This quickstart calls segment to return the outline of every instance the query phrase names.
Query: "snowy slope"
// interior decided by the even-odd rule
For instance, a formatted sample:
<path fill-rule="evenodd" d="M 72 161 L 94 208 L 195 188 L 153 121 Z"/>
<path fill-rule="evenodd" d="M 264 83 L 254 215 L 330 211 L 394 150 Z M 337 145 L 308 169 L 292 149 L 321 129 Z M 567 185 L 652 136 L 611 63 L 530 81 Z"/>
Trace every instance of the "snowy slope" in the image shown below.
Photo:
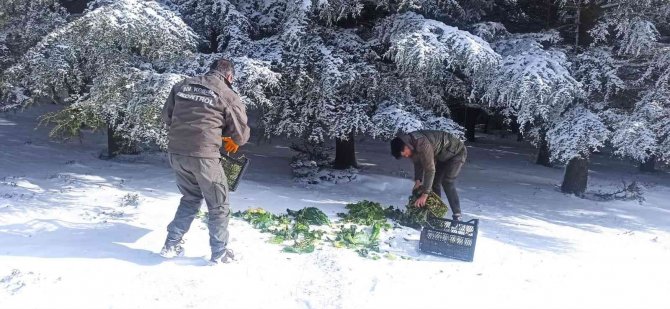
<path fill-rule="evenodd" d="M 171 172 L 163 155 L 145 155 L 106 161 L 96 158 L 104 145 L 102 136 L 86 136 L 83 143 L 60 144 L 47 141 L 47 129 L 33 130 L 39 110 L 0 115 L 0 308 L 448 308 L 670 308 L 666 294 L 670 287 L 670 178 L 667 174 L 637 175 L 632 166 L 596 157 L 591 175 L 592 187 L 606 187 L 623 179 L 638 178 L 648 186 L 647 202 L 595 202 L 564 195 L 555 190 L 563 171 L 537 166 L 531 163 L 532 150 L 511 142 L 506 145 L 483 142 L 469 145 L 470 157 L 458 185 L 466 218 L 481 218 L 481 230 L 473 264 L 423 255 L 416 248 L 417 232 L 396 231 L 390 249 L 413 260 L 365 260 L 349 250 L 325 247 L 308 256 L 279 253 L 281 247 L 266 243 L 268 237 L 236 219 L 231 221 L 231 246 L 241 258 L 237 263 L 215 267 L 203 267 L 209 252 L 206 227 L 197 219 L 187 237 L 185 258 L 165 261 L 157 255 L 164 240 L 166 226 L 174 214 L 179 197 Z M 232 198 L 232 208 L 262 207 L 276 212 L 316 205 L 333 217 L 347 203 L 367 199 L 398 206 L 404 205 L 410 185 L 411 164 L 389 157 L 386 144 L 366 139 L 357 145 L 364 168 L 358 180 L 350 184 L 306 186 L 292 182 L 288 165 L 289 149 L 281 143 L 248 146 L 243 151 L 253 160 L 249 175 Z M 125 205 L 121 199 L 128 194 L 138 194 L 139 205 Z"/>

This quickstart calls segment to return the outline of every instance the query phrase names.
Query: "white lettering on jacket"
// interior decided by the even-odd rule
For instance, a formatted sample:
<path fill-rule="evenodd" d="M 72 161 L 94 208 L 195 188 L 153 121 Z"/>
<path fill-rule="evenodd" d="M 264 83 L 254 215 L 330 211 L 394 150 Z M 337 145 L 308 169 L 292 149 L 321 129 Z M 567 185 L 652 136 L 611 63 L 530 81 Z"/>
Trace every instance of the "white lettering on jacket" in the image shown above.
<path fill-rule="evenodd" d="M 205 95 L 211 97 L 217 97 L 217 94 L 213 91 L 207 88 L 197 85 L 186 85 L 181 88 L 182 91 L 187 92 L 191 92 L 193 93 Z"/>
<path fill-rule="evenodd" d="M 206 104 L 212 106 L 214 101 L 211 97 L 208 97 L 200 95 L 194 94 L 186 93 L 179 91 L 176 95 L 181 98 L 189 100 Z"/>

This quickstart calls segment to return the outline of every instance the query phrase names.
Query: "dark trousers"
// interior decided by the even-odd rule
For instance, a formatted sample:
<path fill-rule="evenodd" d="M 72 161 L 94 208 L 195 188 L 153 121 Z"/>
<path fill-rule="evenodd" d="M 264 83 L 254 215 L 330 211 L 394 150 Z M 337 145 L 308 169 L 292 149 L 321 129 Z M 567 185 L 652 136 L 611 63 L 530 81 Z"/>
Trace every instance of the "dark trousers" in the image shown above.
<path fill-rule="evenodd" d="M 189 229 L 198 212 L 204 198 L 208 209 L 208 218 L 209 242 L 213 254 L 226 248 L 229 236 L 228 227 L 230 216 L 230 211 L 228 199 L 228 187 L 225 173 L 219 159 L 191 157 L 174 154 L 169 154 L 170 165 L 176 173 L 177 184 L 182 196 L 174 218 L 167 228 L 168 234 L 166 243 L 174 244 L 180 241 L 184 235 Z"/>
<path fill-rule="evenodd" d="M 432 189 L 438 196 L 441 196 L 441 188 L 443 188 L 446 194 L 449 205 L 452 210 L 453 214 L 461 214 L 460 202 L 455 185 L 455 180 L 459 174 L 464 163 L 466 162 L 467 152 L 466 147 L 463 150 L 451 159 L 441 162 L 436 162 L 436 172 L 433 184 Z"/>

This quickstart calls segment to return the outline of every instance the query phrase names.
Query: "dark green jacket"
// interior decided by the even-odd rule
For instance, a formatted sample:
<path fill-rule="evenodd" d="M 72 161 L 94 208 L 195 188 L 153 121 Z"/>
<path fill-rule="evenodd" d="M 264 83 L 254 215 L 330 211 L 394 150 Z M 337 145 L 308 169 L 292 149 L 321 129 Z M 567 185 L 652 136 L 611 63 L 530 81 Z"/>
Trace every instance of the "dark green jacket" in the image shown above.
<path fill-rule="evenodd" d="M 455 135 L 443 131 L 431 130 L 420 130 L 410 133 L 397 136 L 411 149 L 413 154 L 411 158 L 413 162 L 415 171 L 415 175 L 414 179 L 422 181 L 422 191 L 430 194 L 435 175 L 435 162 L 444 162 L 454 157 L 462 152 L 465 147 L 464 143 Z"/>

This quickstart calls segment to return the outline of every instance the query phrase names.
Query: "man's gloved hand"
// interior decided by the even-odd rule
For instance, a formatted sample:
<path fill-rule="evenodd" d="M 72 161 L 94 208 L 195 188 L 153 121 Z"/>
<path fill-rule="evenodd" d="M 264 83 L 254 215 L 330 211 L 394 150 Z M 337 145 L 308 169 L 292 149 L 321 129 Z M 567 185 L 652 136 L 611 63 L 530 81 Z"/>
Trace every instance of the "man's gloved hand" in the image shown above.
<path fill-rule="evenodd" d="M 238 151 L 239 147 L 230 137 L 222 137 L 222 139 L 224 143 L 224 148 L 227 152 L 231 153 L 235 153 Z"/>

